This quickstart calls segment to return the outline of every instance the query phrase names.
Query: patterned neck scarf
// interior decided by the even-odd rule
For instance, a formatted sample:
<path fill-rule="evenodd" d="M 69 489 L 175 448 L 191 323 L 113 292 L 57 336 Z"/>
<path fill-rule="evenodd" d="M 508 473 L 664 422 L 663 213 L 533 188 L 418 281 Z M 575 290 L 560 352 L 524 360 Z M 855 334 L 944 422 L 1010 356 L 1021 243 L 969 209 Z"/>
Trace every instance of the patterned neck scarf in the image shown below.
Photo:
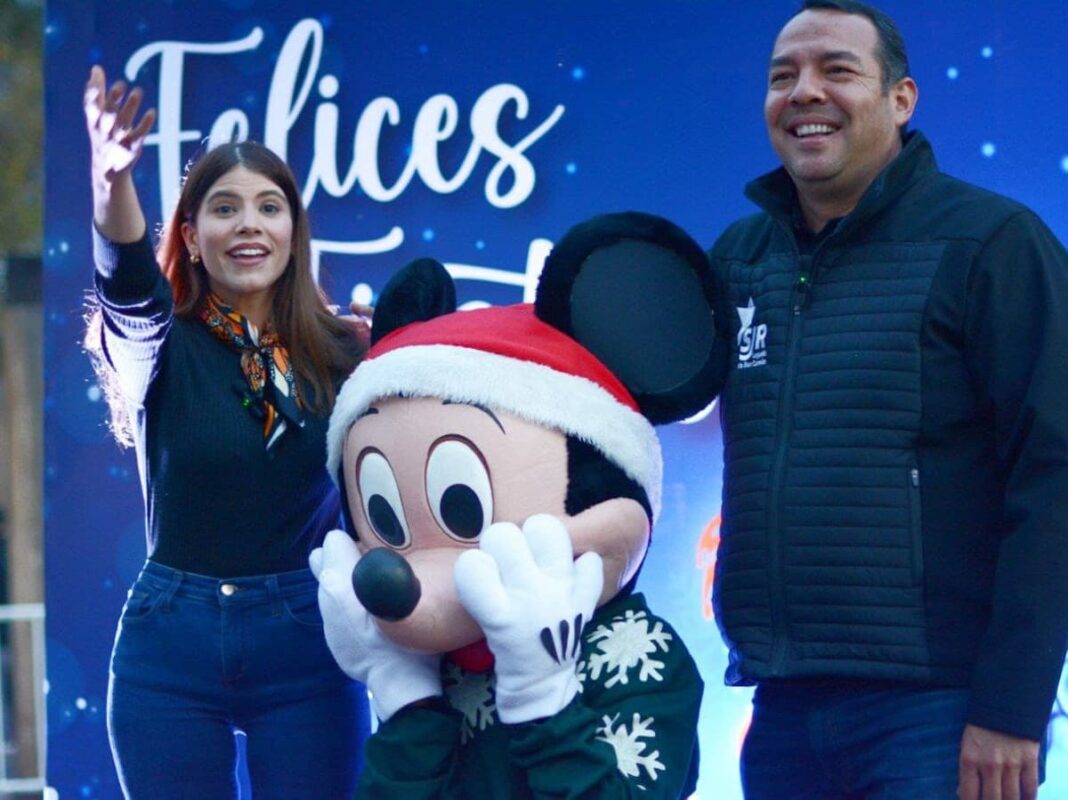
<path fill-rule="evenodd" d="M 229 307 L 215 293 L 209 293 L 199 316 L 215 337 L 240 353 L 241 368 L 248 385 L 249 393 L 244 395 L 243 404 L 256 417 L 263 420 L 263 434 L 266 449 L 270 450 L 280 439 L 287 427 L 287 421 L 303 428 L 302 403 L 287 350 L 276 333 L 267 324 L 260 334 L 243 315 Z"/>

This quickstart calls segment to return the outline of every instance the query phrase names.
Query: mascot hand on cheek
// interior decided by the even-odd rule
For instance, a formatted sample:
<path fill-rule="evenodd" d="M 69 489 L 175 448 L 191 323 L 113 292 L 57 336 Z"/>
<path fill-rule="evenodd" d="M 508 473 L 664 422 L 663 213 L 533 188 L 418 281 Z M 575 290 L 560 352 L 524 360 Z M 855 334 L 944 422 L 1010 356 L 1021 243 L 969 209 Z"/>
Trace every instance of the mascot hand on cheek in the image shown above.
<path fill-rule="evenodd" d="M 371 798 L 681 797 L 694 790 L 697 766 L 697 718 L 703 686 L 696 667 L 676 633 L 633 590 L 660 504 L 663 464 L 653 425 L 683 419 L 711 402 L 724 381 L 727 352 L 713 316 L 714 294 L 705 254 L 683 231 L 656 216 L 630 213 L 597 217 L 570 230 L 552 251 L 540 278 L 535 303 L 455 312 L 455 289 L 445 269 L 431 260 L 416 261 L 394 276 L 378 299 L 370 354 L 344 385 L 332 416 L 328 438 L 330 471 L 342 487 L 355 539 L 335 530 L 312 555 L 327 640 L 342 669 L 367 685 L 382 725 L 367 746 L 360 795 Z"/>

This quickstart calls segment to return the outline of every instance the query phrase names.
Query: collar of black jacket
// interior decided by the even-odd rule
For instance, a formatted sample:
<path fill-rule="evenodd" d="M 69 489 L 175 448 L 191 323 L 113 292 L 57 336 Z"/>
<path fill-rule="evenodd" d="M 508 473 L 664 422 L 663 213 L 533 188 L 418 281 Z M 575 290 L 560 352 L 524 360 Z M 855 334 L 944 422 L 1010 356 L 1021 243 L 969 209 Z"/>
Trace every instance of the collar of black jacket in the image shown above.
<path fill-rule="evenodd" d="M 862 196 L 856 207 L 836 226 L 836 235 L 876 215 L 889 206 L 910 186 L 923 175 L 938 170 L 931 144 L 920 131 L 911 131 L 906 134 L 902 151 L 874 180 Z M 745 195 L 770 215 L 790 227 L 795 214 L 799 212 L 795 186 L 784 168 L 780 167 L 746 184 Z"/>

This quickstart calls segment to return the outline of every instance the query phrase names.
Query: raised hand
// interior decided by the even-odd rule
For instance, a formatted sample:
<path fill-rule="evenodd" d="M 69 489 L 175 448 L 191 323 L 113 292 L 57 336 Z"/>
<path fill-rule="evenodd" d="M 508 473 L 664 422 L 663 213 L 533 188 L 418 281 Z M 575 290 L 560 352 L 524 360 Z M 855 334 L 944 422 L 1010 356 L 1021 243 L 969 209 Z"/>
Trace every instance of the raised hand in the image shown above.
<path fill-rule="evenodd" d="M 411 702 L 442 695 L 439 667 L 440 656 L 414 653 L 395 644 L 383 635 L 370 615 L 357 599 L 350 579 L 360 556 L 353 540 L 343 531 L 335 530 L 328 533 L 321 548 L 313 550 L 309 558 L 310 566 L 319 583 L 318 600 L 324 624 L 325 637 L 332 654 L 343 671 L 354 679 L 365 683 L 371 695 L 372 707 L 379 718 L 385 721 Z"/>
<path fill-rule="evenodd" d="M 95 65 L 91 70 L 84 96 L 84 109 L 91 146 L 94 178 L 111 182 L 119 175 L 130 171 L 141 155 L 145 137 L 155 122 L 156 111 L 150 108 L 138 119 L 143 93 L 137 86 L 128 91 L 125 82 L 117 81 L 108 89 L 104 69 Z"/>
<path fill-rule="evenodd" d="M 593 614 L 603 583 L 602 561 L 596 553 L 587 553 L 574 561 L 570 536 L 560 520 L 546 513 L 529 517 L 521 530 L 512 523 L 496 523 L 483 531 L 479 549 L 464 552 L 455 564 L 456 591 L 462 604 L 482 628 L 495 659 L 497 712 L 503 722 L 512 724 L 555 715 L 571 701 L 579 689 L 575 668 L 580 649 L 582 630 Z"/>
<path fill-rule="evenodd" d="M 94 222 L 102 234 L 112 241 L 122 243 L 134 242 L 145 234 L 146 224 L 130 172 L 142 153 L 145 137 L 155 121 L 155 111 L 151 108 L 138 118 L 143 93 L 137 87 L 127 92 L 127 86 L 119 80 L 108 89 L 104 70 L 97 65 L 91 69 L 83 100 L 83 104 L 91 149 L 91 166 L 94 212 Z"/>

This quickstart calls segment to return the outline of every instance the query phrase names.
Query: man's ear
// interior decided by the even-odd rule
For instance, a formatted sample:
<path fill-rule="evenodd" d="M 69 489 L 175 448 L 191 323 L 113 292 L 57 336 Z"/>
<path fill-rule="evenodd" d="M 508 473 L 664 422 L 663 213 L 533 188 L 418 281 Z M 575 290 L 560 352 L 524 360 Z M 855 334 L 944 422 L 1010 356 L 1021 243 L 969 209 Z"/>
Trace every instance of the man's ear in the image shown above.
<path fill-rule="evenodd" d="M 424 321 L 456 311 L 456 296 L 454 283 L 444 266 L 434 259 L 422 258 L 410 263 L 396 273 L 383 288 L 375 308 L 371 340 L 372 346 L 388 334 L 411 323 Z"/>
<path fill-rule="evenodd" d="M 910 77 L 900 79 L 890 90 L 893 102 L 895 121 L 899 129 L 905 126 L 912 119 L 918 100 L 918 87 L 915 81 Z"/>

